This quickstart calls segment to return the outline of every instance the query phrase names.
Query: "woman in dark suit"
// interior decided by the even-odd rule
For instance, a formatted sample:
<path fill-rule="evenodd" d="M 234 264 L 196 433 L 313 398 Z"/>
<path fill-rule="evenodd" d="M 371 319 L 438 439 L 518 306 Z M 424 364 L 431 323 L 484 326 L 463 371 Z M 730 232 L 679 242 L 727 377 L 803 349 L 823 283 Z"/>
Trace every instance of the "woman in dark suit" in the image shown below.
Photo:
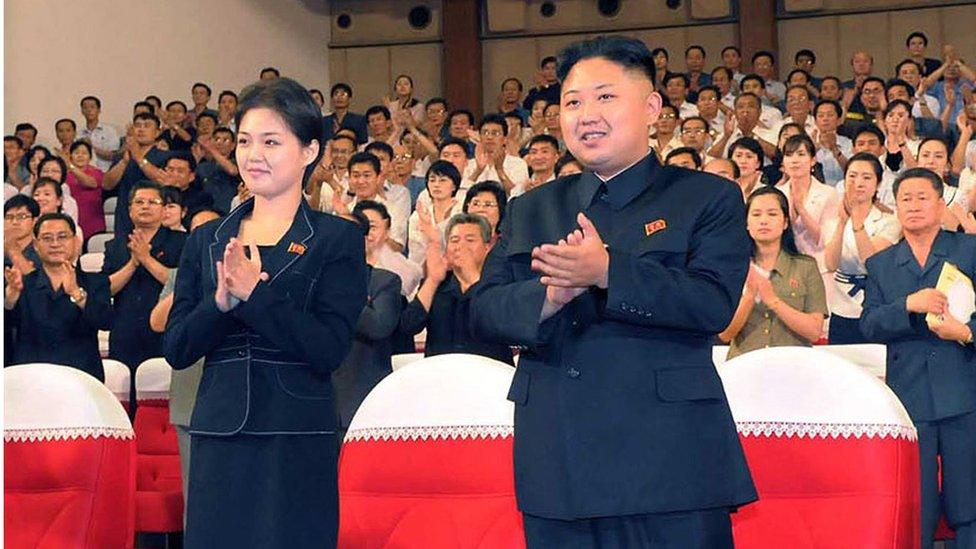
<path fill-rule="evenodd" d="M 362 234 L 354 223 L 311 210 L 303 200 L 302 188 L 322 154 L 320 112 L 308 92 L 292 79 L 277 79 L 256 84 L 242 91 L 236 121 L 239 130 L 236 155 L 242 178 L 253 196 L 224 218 L 205 224 L 190 236 L 183 253 L 165 339 L 165 356 L 174 368 L 184 369 L 203 357 L 207 357 L 190 426 L 192 454 L 185 543 L 188 548 L 235 547 L 335 547 L 338 527 L 336 408 L 330 376 L 350 349 L 354 327 L 365 303 L 367 276 Z"/>

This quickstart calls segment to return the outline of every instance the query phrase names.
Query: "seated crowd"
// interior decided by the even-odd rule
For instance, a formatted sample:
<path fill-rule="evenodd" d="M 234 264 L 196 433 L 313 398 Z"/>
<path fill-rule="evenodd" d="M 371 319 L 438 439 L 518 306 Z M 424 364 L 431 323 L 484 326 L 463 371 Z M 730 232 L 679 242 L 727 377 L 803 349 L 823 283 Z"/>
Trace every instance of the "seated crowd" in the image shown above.
<path fill-rule="evenodd" d="M 716 341 L 730 344 L 730 356 L 769 346 L 868 342 L 859 329 L 867 258 L 902 239 L 894 183 L 899 174 L 916 167 L 933 171 L 943 183 L 943 229 L 976 233 L 976 101 L 972 95 L 976 74 L 949 45 L 938 60 L 925 57 L 926 36 L 912 32 L 904 60 L 889 68 L 875 67 L 869 52 L 856 52 L 850 59 L 853 79 L 817 74 L 815 52 L 802 49 L 782 81 L 773 53 L 755 53 L 748 71 L 737 47 L 726 47 L 710 71 L 705 48 L 691 45 L 684 53 L 683 73 L 671 64 L 668 50 L 654 49 L 658 89 L 665 101 L 659 117 L 648 129 L 648 146 L 662 164 L 723 175 L 739 186 L 748 209 L 747 232 L 753 243 L 753 264 L 735 316 Z M 151 96 L 134 103 L 132 121 L 120 132 L 100 119 L 101 101 L 93 95 L 80 99 L 82 125 L 67 117 L 55 122 L 56 143 L 37 144 L 38 128 L 23 122 L 4 141 L 5 364 L 48 361 L 75 366 L 102 379 L 96 336 L 99 330 L 110 330 L 110 356 L 134 369 L 145 359 L 160 356 L 168 302 L 159 296 L 178 266 L 187 231 L 222 216 L 250 197 L 235 164 L 237 94 L 222 90 L 213 110 L 210 86 L 198 82 L 191 87 L 192 106 Z M 513 350 L 477 340 L 469 330 L 467 297 L 499 233 L 507 203 L 536 188 L 585 169 L 565 150 L 559 123 L 560 89 L 553 56 L 542 59 L 534 87 L 527 91 L 517 77 L 500 82 L 497 110 L 479 119 L 465 105 L 449 105 L 444 98 L 417 99 L 412 78 L 403 74 L 393 81 L 393 93 L 359 114 L 351 110 L 353 87 L 335 83 L 329 95 L 309 90 L 324 110 L 322 136 L 326 149 L 304 191 L 311 208 L 352 219 L 362 226 L 371 274 L 371 298 L 357 327 L 356 346 L 337 375 L 359 401 L 390 369 L 390 355 L 414 351 L 414 337 L 426 330 L 424 354 L 472 352 L 513 364 Z M 78 259 L 103 233 L 110 233 L 100 273 L 83 273 Z M 277 78 L 277 69 L 266 68 L 260 78 Z M 117 205 L 106 215 L 105 201 L 113 197 Z"/>

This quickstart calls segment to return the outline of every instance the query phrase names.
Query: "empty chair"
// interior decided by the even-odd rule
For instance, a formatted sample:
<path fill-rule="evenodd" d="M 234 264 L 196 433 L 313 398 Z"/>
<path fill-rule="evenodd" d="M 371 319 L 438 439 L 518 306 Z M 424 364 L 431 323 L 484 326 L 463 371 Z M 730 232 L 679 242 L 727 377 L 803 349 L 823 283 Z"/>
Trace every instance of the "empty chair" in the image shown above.
<path fill-rule="evenodd" d="M 406 353 L 404 354 L 397 354 L 392 356 L 392 369 L 396 370 L 402 367 L 420 360 L 424 357 L 423 353 Z"/>
<path fill-rule="evenodd" d="M 105 217 L 106 231 L 110 233 L 114 233 L 114 226 L 115 218 L 114 214 L 107 214 Z"/>
<path fill-rule="evenodd" d="M 754 351 L 732 359 L 718 368 L 760 500 L 743 508 L 732 516 L 736 548 L 790 547 L 794 549 L 834 547 L 918 548 L 921 536 L 919 520 L 920 489 L 917 435 L 909 416 L 893 392 L 867 370 L 824 350 L 798 347 L 778 347 Z"/>
<path fill-rule="evenodd" d="M 136 371 L 136 395 L 137 405 L 134 424 L 137 443 L 136 528 L 138 532 L 170 533 L 182 531 L 184 506 L 180 470 L 180 460 L 175 429 L 169 420 L 169 390 L 172 370 L 164 358 L 154 358 L 141 363 Z"/>
<path fill-rule="evenodd" d="M 384 378 L 365 399 L 351 422 L 340 456 L 339 469 L 340 519 L 339 546 L 346 548 L 422 547 L 426 549 L 492 547 L 518 548 L 525 546 L 521 514 L 516 507 L 512 453 L 514 405 L 505 399 L 515 370 L 509 366 L 481 356 L 450 354 L 423 359 Z"/>
<path fill-rule="evenodd" d="M 98 332 L 99 352 L 103 359 L 107 357 L 109 353 L 109 342 L 110 332 L 105 330 L 99 330 Z"/>
<path fill-rule="evenodd" d="M 28 364 L 5 368 L 4 374 L 4 546 L 10 548 L 67 548 L 98 549 L 131 548 L 134 536 L 135 446 L 131 424 L 115 396 L 95 378 L 74 368 L 45 364 Z"/>
<path fill-rule="evenodd" d="M 105 385 L 116 397 L 127 411 L 129 411 L 130 391 L 131 376 L 129 368 L 124 364 L 116 360 L 110 359 L 103 359 L 102 361 L 105 374 Z"/>
<path fill-rule="evenodd" d="M 114 213 L 116 209 L 118 201 L 118 197 L 109 197 L 104 200 L 103 205 L 103 210 L 106 215 L 110 215 Z"/>
<path fill-rule="evenodd" d="M 106 243 L 114 238 L 114 234 L 110 232 L 104 232 L 91 235 L 87 243 L 87 252 L 98 252 L 105 253 Z"/>
<path fill-rule="evenodd" d="M 104 252 L 87 252 L 89 253 L 82 254 L 79 259 L 82 271 L 90 273 L 97 273 L 101 272 L 105 256 Z"/>

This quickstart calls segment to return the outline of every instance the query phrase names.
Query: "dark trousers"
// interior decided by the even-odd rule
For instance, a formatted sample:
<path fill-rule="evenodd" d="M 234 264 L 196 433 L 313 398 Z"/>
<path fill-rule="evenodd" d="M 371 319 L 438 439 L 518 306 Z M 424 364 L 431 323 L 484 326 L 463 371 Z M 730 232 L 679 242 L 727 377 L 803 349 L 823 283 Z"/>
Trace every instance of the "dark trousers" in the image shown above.
<path fill-rule="evenodd" d="M 847 318 L 835 315 L 831 315 L 829 321 L 829 332 L 828 330 L 829 342 L 832 345 L 859 344 L 869 343 L 861 331 L 859 325 L 859 319 L 855 319 Z"/>
<path fill-rule="evenodd" d="M 618 548 L 639 549 L 717 549 L 734 548 L 730 517 L 728 508 L 707 510 L 571 520 L 548 519 L 527 514 L 523 514 L 526 541 L 528 549 L 567 548 L 579 549 L 614 549 Z"/>
<path fill-rule="evenodd" d="M 940 513 L 944 511 L 949 524 L 956 532 L 956 549 L 976 549 L 976 411 L 932 422 L 916 422 L 919 443 L 921 483 L 921 514 L 922 548 L 931 548 Z M 942 486 L 940 494 L 938 475 L 938 457 L 941 457 L 942 473 Z"/>

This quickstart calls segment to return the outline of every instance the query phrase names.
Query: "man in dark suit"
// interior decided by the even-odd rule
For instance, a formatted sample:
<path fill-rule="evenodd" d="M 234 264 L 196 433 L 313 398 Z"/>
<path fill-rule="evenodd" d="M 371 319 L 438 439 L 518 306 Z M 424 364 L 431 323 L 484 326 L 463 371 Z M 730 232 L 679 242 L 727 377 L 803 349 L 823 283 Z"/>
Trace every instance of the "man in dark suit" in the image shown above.
<path fill-rule="evenodd" d="M 512 201 L 474 297 L 472 320 L 475 336 L 524 347 L 508 398 L 515 402 L 515 479 L 528 547 L 733 547 L 729 511 L 757 498 L 722 386 L 711 360 L 711 339 L 729 323 L 741 294 L 750 256 L 741 192 L 727 181 L 711 175 L 659 164 L 647 147 L 646 128 L 656 120 L 663 100 L 653 91 L 654 69 L 650 53 L 641 41 L 620 37 L 602 37 L 571 45 L 560 54 L 559 77 L 563 81 L 561 123 L 566 146 L 588 170 L 539 187 Z"/>
<path fill-rule="evenodd" d="M 903 228 L 904 240 L 872 257 L 866 263 L 868 274 L 861 328 L 867 339 L 887 344 L 886 382 L 904 404 L 918 431 L 922 490 L 922 547 L 931 547 L 940 512 L 944 510 L 949 523 L 956 530 L 956 547 L 976 548 L 976 380 L 976 359 L 974 355 L 973 334 L 976 329 L 976 315 L 960 320 L 949 313 L 947 296 L 935 288 L 944 265 L 950 263 L 971 279 L 976 279 L 976 236 L 941 231 L 942 215 L 946 207 L 942 198 L 943 184 L 939 176 L 923 167 L 905 171 L 894 183 L 898 218 Z M 940 456 L 942 473 L 941 506 L 938 473 Z M 941 320 L 927 321 L 928 313 L 940 316 Z"/>
<path fill-rule="evenodd" d="M 328 143 L 340 129 L 347 128 L 355 131 L 357 145 L 365 144 L 368 139 L 367 122 L 366 116 L 349 111 L 351 100 L 353 93 L 351 86 L 341 82 L 334 85 L 331 90 L 331 102 L 333 109 L 332 113 L 323 117 L 323 143 Z"/>

